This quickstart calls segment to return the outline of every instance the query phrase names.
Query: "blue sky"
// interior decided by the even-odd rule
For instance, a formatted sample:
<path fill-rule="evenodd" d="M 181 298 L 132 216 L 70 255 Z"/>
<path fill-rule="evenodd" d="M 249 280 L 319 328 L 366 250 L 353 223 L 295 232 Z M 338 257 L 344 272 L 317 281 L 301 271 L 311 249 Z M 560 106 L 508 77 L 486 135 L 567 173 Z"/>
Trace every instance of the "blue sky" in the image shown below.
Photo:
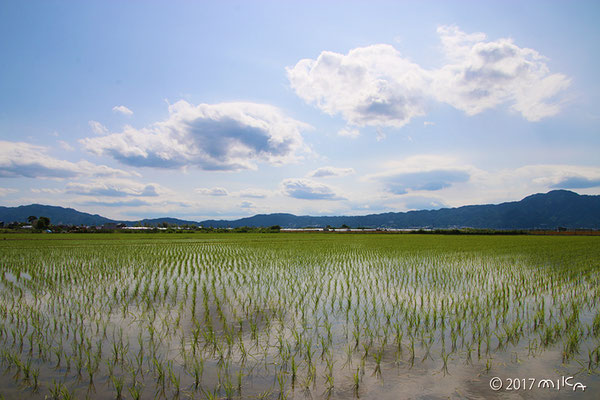
<path fill-rule="evenodd" d="M 600 61 L 598 51 L 600 4 L 595 1 L 497 1 L 347 2 L 267 1 L 211 2 L 1 1 L 0 14 L 0 204 L 9 206 L 36 203 L 64 206 L 117 218 L 172 216 L 190 219 L 229 218 L 275 212 L 321 215 L 348 215 L 435 208 L 518 200 L 530 194 L 561 188 L 584 194 L 600 194 Z"/>

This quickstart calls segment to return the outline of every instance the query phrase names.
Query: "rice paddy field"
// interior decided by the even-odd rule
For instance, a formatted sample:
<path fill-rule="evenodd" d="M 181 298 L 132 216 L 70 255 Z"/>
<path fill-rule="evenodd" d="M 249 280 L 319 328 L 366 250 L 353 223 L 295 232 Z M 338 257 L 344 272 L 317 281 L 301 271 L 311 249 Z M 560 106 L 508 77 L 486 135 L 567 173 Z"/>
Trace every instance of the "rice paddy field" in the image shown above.
<path fill-rule="evenodd" d="M 0 398 L 9 399 L 160 399 L 164 398 L 231 399 L 333 399 L 552 398 L 595 399 L 600 398 L 600 237 L 528 236 L 472 236 L 296 233 L 262 234 L 9 234 L 0 236 Z"/>

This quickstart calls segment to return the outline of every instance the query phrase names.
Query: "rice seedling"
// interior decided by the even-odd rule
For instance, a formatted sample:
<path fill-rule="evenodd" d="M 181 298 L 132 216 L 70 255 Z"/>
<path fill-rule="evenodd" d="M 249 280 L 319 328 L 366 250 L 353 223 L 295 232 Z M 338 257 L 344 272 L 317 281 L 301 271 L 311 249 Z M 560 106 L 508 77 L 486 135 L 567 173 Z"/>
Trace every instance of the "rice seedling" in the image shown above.
<path fill-rule="evenodd" d="M 124 384 L 124 379 L 121 375 L 121 377 L 117 377 L 113 376 L 112 378 L 112 382 L 116 392 L 116 399 L 122 399 L 122 392 Z"/>
<path fill-rule="evenodd" d="M 557 368 L 574 373 L 581 370 L 597 379 L 599 350 L 600 248 L 596 237 L 459 237 L 424 235 L 209 235 L 139 235 L 118 240 L 65 235 L 61 240 L 24 239 L 0 242 L 0 361 L 11 373 L 0 380 L 0 386 L 36 388 L 32 397 L 63 396 L 63 382 L 74 382 L 67 396 L 99 398 L 98 393 L 83 386 L 109 387 L 115 397 L 122 397 L 125 385 L 131 398 L 186 396 L 186 387 L 208 398 L 288 397 L 298 383 L 305 393 L 343 396 L 344 390 L 379 397 L 371 379 L 361 377 L 370 370 L 386 390 L 396 390 L 411 368 L 434 368 L 444 386 L 456 384 L 448 370 L 506 373 L 540 359 Z M 351 378 L 340 372 L 348 366 Z M 558 352 L 558 359 L 547 359 Z"/>

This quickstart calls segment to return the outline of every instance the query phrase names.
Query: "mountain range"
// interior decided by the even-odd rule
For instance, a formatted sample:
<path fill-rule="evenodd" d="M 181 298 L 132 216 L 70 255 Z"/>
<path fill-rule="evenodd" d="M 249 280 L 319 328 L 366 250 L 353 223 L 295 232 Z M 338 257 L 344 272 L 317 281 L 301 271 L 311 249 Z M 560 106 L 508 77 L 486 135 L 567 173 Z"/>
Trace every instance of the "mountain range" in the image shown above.
<path fill-rule="evenodd" d="M 372 228 L 436 228 L 441 229 L 465 227 L 487 229 L 554 229 L 561 226 L 570 229 L 600 229 L 600 195 L 580 195 L 574 192 L 565 190 L 555 190 L 547 193 L 530 195 L 519 201 L 482 205 L 473 205 L 435 210 L 424 210 L 404 212 L 392 212 L 359 216 L 299 216 L 284 213 L 262 214 L 235 220 L 219 220 L 189 221 L 173 218 L 144 219 L 139 221 L 122 221 L 109 219 L 96 214 L 83 213 L 71 208 L 35 204 L 16 207 L 0 207 L 0 222 L 25 222 L 29 216 L 47 216 L 54 225 L 101 225 L 109 223 L 123 223 L 130 226 L 138 224 L 159 225 L 165 222 L 178 225 L 198 225 L 217 228 L 256 227 L 266 227 L 276 225 L 286 228 L 341 226 Z"/>

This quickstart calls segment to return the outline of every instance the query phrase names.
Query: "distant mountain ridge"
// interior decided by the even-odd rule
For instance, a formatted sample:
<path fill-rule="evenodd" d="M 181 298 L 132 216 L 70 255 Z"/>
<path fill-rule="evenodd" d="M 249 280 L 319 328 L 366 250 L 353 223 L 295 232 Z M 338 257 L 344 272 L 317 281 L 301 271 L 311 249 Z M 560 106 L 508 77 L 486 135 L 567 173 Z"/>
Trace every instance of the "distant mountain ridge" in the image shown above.
<path fill-rule="evenodd" d="M 29 216 L 35 216 L 37 217 L 44 216 L 48 217 L 53 225 L 102 225 L 106 223 L 116 222 L 115 221 L 96 214 L 92 214 L 81 212 L 71 208 L 66 208 L 55 206 L 51 206 L 35 204 L 13 207 L 6 207 L 0 206 L 0 220 L 5 223 L 16 222 L 26 222 Z"/>
<path fill-rule="evenodd" d="M 559 227 L 565 227 L 571 229 L 600 229 L 600 196 L 581 195 L 567 190 L 555 190 L 544 194 L 536 194 L 526 197 L 520 201 L 502 203 L 495 205 L 473 205 L 435 210 L 424 210 L 394 213 L 393 212 L 360 216 L 297 216 L 290 214 L 262 214 L 233 221 L 210 220 L 201 222 L 203 226 L 224 227 L 257 226 L 278 225 L 291 228 L 309 227 L 340 226 L 345 224 L 351 227 L 380 228 L 460 228 L 465 227 L 487 229 L 553 229 Z"/>
<path fill-rule="evenodd" d="M 49 217 L 52 225 L 74 225 L 99 226 L 112 223 L 112 224 L 121 223 L 131 226 L 139 224 L 143 225 L 146 224 L 152 226 L 162 224 L 164 221 L 170 224 L 185 225 L 198 225 L 197 221 L 188 221 L 169 217 L 150 219 L 144 219 L 137 221 L 114 220 L 95 214 L 84 213 L 71 208 L 67 208 L 56 206 L 52 206 L 36 204 L 13 207 L 6 207 L 0 206 L 0 220 L 6 223 L 15 222 L 26 222 L 29 216 L 34 216 L 38 217 L 43 216 Z"/>
<path fill-rule="evenodd" d="M 582 195 L 566 190 L 555 190 L 544 194 L 535 194 L 518 201 L 484 205 L 473 205 L 435 210 L 426 210 L 403 212 L 392 212 L 359 216 L 300 216 L 284 213 L 262 214 L 230 221 L 224 220 L 187 221 L 174 218 L 166 218 L 146 219 L 138 221 L 118 221 L 68 208 L 35 204 L 26 206 L 12 207 L 0 207 L 0 221 L 9 222 L 25 222 L 30 215 L 49 217 L 52 224 L 77 225 L 102 225 L 108 223 L 114 223 L 159 225 L 164 222 L 181 225 L 201 225 L 205 227 L 221 228 L 246 226 L 255 227 L 266 227 L 276 225 L 286 228 L 340 226 L 344 224 L 353 227 L 378 228 L 461 228 L 465 227 L 486 229 L 554 229 L 561 226 L 570 229 L 600 229 L 600 195 Z"/>

